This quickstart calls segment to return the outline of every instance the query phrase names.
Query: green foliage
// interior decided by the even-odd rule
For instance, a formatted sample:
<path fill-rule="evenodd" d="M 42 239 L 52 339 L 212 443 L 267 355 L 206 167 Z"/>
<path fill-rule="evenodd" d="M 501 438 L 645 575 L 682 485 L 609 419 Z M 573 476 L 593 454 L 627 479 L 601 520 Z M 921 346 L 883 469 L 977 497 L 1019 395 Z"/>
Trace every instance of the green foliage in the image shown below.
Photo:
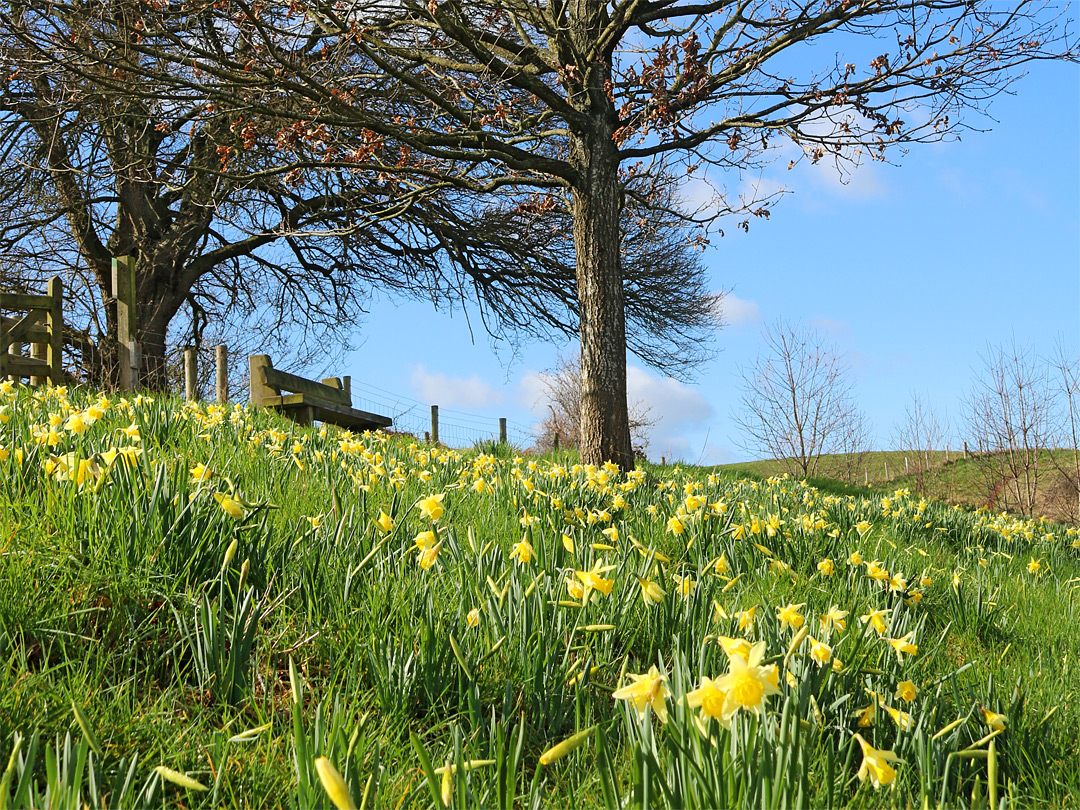
<path fill-rule="evenodd" d="M 329 806 L 335 786 L 315 762 L 327 759 L 355 807 L 876 807 L 1070 804 L 1080 792 L 1077 773 L 1080 547 L 1074 530 L 1044 522 L 962 510 L 907 494 L 828 491 L 787 479 L 749 480 L 692 468 L 650 467 L 629 475 L 580 468 L 574 457 L 524 458 L 419 446 L 402 439 L 298 428 L 264 412 L 148 401 L 103 403 L 88 392 L 38 394 L 18 388 L 0 402 L 0 640 L 0 807 Z M 733 672 L 729 638 L 764 644 L 763 668 L 779 689 L 755 712 L 740 707 L 724 723 L 687 703 L 688 694 Z M 894 782 L 879 788 L 858 777 L 864 757 L 856 732 L 873 748 L 896 754 Z M 666 693 L 656 705 L 612 697 L 654 667 Z M 84 434 L 63 429 L 68 413 L 101 411 Z M 1006 717 L 1006 729 L 992 738 L 983 709 Z M 445 497 L 425 513 L 420 504 L 436 493 Z M 898 695 L 908 681 L 917 690 L 910 702 Z"/>

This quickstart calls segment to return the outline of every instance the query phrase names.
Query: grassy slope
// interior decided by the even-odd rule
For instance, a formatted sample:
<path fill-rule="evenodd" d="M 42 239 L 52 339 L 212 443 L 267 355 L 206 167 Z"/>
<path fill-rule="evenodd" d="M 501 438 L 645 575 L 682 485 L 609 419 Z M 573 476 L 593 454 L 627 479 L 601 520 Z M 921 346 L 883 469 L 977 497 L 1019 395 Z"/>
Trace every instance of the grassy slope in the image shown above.
<path fill-rule="evenodd" d="M 32 435 L 65 407 L 55 396 L 36 404 L 23 392 L 4 409 L 0 460 L 0 768 L 20 740 L 6 792 L 29 805 L 34 791 L 74 789 L 110 805 L 261 806 L 327 804 L 313 761 L 324 754 L 336 764 L 358 804 L 366 790 L 369 806 L 441 806 L 444 780 L 423 770 L 422 761 L 496 760 L 452 781 L 452 804 L 563 806 L 613 803 L 711 806 L 968 804 L 986 792 L 987 760 L 950 756 L 984 737 L 983 706 L 1008 715 L 1008 730 L 994 740 L 1000 793 L 1021 805 L 1070 805 L 1080 797 L 1078 778 L 1080 558 L 1064 528 L 967 513 L 902 495 L 890 500 L 814 492 L 792 481 L 758 482 L 686 468 L 649 468 L 634 487 L 554 466 L 450 453 L 373 438 L 342 444 L 340 434 L 297 429 L 269 414 L 185 410 L 175 401 L 111 408 L 82 435 L 57 428 L 57 446 L 38 445 Z M 705 727 L 718 746 L 705 742 L 679 697 L 729 670 L 717 634 L 763 641 L 781 691 L 767 702 L 764 724 L 736 714 L 737 754 L 721 726 Z M 248 667 L 216 676 L 207 627 L 231 628 L 249 596 L 258 620 Z M 642 674 L 655 664 L 668 673 L 668 726 L 611 697 L 622 672 Z M 894 787 L 879 792 L 855 779 L 861 759 L 854 731 L 903 758 Z M 843 665 L 815 664 L 805 644 L 784 659 L 794 631 L 780 626 L 776 609 L 791 603 Z M 602 738 L 548 768 L 538 765 L 539 754 L 571 733 L 596 725 Z M 70 733 L 69 759 L 95 762 L 95 780 L 46 768 L 46 750 Z M 594 592 L 582 608 L 563 580 L 604 563 L 611 593 Z M 917 654 L 898 654 L 857 616 L 887 609 L 887 638 L 913 633 Z M 443 541 L 433 567 L 421 568 L 412 538 L 434 527 Z M 101 453 L 134 441 L 120 429 L 137 425 L 143 452 L 130 467 Z M 212 789 L 202 794 L 162 781 L 153 769 L 158 763 L 189 775 Z M 823 632 L 817 619 L 833 605 L 849 612 L 846 631 Z M 445 493 L 446 512 L 435 524 L 414 506 L 432 493 Z M 907 580 L 906 591 L 869 577 L 871 561 Z M 689 490 L 700 496 L 676 535 L 669 524 Z M 658 605 L 644 603 L 639 576 L 666 591 Z M 920 692 L 910 705 L 893 696 L 898 682 L 911 679 Z M 235 630 L 219 650 L 224 664 L 242 647 Z M 534 556 L 524 563 L 512 553 L 521 539 L 530 538 Z M 885 709 L 909 712 L 912 728 L 900 729 Z M 201 462 L 217 473 L 201 483 L 189 471 Z M 384 510 L 395 524 L 388 534 L 374 524 Z M 831 558 L 836 572 L 825 577 L 816 564 Z M 743 629 L 739 618 L 756 606 L 755 620 Z M 960 717 L 965 720 L 935 740 L 933 734 Z M 94 401 L 76 393 L 75 413 Z"/>
<path fill-rule="evenodd" d="M 853 487 L 869 486 L 871 490 L 883 493 L 902 488 L 950 503 L 973 507 L 988 506 L 993 509 L 1001 509 L 1000 491 L 992 495 L 983 471 L 976 459 L 963 457 L 963 453 L 939 451 L 927 453 L 925 459 L 929 466 L 929 474 L 922 472 L 922 454 L 911 451 L 875 451 L 868 454 L 864 463 L 865 472 L 859 471 L 852 483 Z M 1057 491 L 1064 480 L 1057 467 L 1071 470 L 1072 460 L 1071 450 L 1043 451 L 1040 485 L 1043 495 L 1039 502 L 1042 512 L 1053 517 L 1074 516 L 1075 508 L 1072 497 Z M 784 473 L 785 465 L 776 459 L 721 465 L 718 469 L 765 478 Z M 822 456 L 818 478 L 810 480 L 827 487 L 831 481 L 841 485 L 845 480 L 843 456 Z"/>

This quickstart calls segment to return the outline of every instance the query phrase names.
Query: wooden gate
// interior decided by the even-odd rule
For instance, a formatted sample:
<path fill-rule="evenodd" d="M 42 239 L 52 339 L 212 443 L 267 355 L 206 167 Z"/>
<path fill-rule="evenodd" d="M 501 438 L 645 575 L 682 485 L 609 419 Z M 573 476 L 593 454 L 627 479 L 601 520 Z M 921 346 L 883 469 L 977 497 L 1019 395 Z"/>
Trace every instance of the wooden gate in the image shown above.
<path fill-rule="evenodd" d="M 63 341 L 62 281 L 57 275 L 49 280 L 46 295 L 14 293 L 0 293 L 0 379 L 8 378 L 17 379 L 29 377 L 31 384 L 37 385 L 49 380 L 54 385 L 62 385 L 63 377 L 62 353 Z M 29 345 L 29 357 L 22 353 Z M 10 316 L 2 313 L 15 313 Z"/>

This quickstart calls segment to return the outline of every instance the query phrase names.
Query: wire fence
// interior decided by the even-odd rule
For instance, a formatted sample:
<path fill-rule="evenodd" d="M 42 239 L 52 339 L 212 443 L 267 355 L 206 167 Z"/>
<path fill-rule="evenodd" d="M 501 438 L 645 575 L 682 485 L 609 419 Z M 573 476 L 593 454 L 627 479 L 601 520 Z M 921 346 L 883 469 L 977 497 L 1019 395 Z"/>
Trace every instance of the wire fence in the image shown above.
<path fill-rule="evenodd" d="M 352 378 L 353 407 L 391 417 L 394 423 L 393 429 L 398 432 L 409 433 L 421 438 L 431 433 L 431 406 L 413 398 Z M 440 443 L 452 447 L 469 447 L 488 441 L 498 442 L 500 438 L 499 419 L 456 409 L 440 408 L 438 420 L 438 436 Z M 534 426 L 507 419 L 507 443 L 522 450 L 531 447 L 536 441 Z"/>

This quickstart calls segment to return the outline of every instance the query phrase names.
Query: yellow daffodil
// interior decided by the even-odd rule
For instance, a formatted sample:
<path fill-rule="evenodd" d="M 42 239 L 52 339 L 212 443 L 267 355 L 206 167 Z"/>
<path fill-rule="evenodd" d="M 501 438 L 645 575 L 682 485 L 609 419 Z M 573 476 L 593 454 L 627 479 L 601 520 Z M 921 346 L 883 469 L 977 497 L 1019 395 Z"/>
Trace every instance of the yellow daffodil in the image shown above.
<path fill-rule="evenodd" d="M 818 571 L 824 576 L 832 576 L 835 572 L 835 566 L 832 560 L 828 558 L 824 558 L 817 565 Z"/>
<path fill-rule="evenodd" d="M 722 723 L 729 724 L 724 719 L 723 711 L 727 696 L 726 692 L 716 687 L 716 683 L 708 677 L 702 677 L 700 687 L 686 694 L 687 705 L 691 708 L 700 708 L 702 714 L 717 720 Z"/>
<path fill-rule="evenodd" d="M 800 628 L 803 624 L 805 620 L 804 616 L 798 612 L 800 608 L 805 606 L 805 603 L 793 604 L 789 604 L 784 607 L 777 607 L 777 617 L 780 622 L 782 627 L 790 629 L 794 631 Z"/>
<path fill-rule="evenodd" d="M 435 495 L 431 495 L 420 500 L 416 505 L 421 510 L 421 516 L 435 521 L 439 520 L 444 513 L 445 509 L 442 503 L 445 497 L 445 493 Z"/>
<path fill-rule="evenodd" d="M 913 655 L 917 654 L 918 646 L 911 641 L 914 636 L 914 630 L 899 638 L 889 638 L 885 639 L 894 649 L 897 656 L 898 662 L 903 663 L 903 654 Z"/>
<path fill-rule="evenodd" d="M 614 569 L 616 566 L 606 566 L 599 562 L 588 571 L 575 571 L 575 576 L 581 581 L 585 588 L 585 593 L 583 598 L 587 599 L 593 590 L 599 591 L 606 595 L 610 595 L 614 584 L 614 580 L 603 578 L 601 574 Z"/>
<path fill-rule="evenodd" d="M 479 606 L 469 611 L 466 617 L 467 626 L 474 628 L 478 626 L 480 617 L 481 609 Z"/>
<path fill-rule="evenodd" d="M 1008 718 L 1003 714 L 994 712 L 984 707 L 980 707 L 981 712 L 987 725 L 991 730 L 996 731 L 1005 730 Z"/>
<path fill-rule="evenodd" d="M 915 699 L 917 692 L 917 686 L 911 681 L 900 681 L 897 685 L 895 696 L 899 699 L 909 703 Z"/>
<path fill-rule="evenodd" d="M 237 500 L 229 495 L 215 492 L 213 496 L 223 511 L 231 517 L 235 519 L 243 519 L 246 515 L 246 511 L 243 505 Z"/>
<path fill-rule="evenodd" d="M 421 569 L 426 570 L 432 567 L 436 561 L 444 541 L 440 541 L 426 548 L 419 553 L 418 560 Z"/>
<path fill-rule="evenodd" d="M 639 713 L 644 713 L 646 705 L 650 705 L 658 718 L 663 722 L 667 723 L 667 711 L 665 699 L 670 693 L 666 683 L 667 677 L 660 674 L 656 666 L 652 666 L 646 674 L 628 674 L 632 681 L 629 685 L 619 688 L 612 693 L 612 697 L 616 699 L 633 701 L 635 707 Z"/>
<path fill-rule="evenodd" d="M 857 775 L 860 781 L 865 781 L 868 776 L 876 788 L 892 783 L 896 776 L 896 771 L 889 763 L 900 760 L 893 752 L 877 749 L 870 745 L 859 733 L 853 735 L 860 745 L 863 755 L 863 760 Z"/>
<path fill-rule="evenodd" d="M 660 603 L 666 594 L 655 582 L 635 576 L 641 589 L 641 596 L 646 605 L 652 605 Z"/>
<path fill-rule="evenodd" d="M 736 655 L 742 657 L 744 661 L 749 661 L 752 645 L 748 640 L 732 638 L 725 636 L 719 636 L 717 639 L 726 654 L 730 657 Z"/>
<path fill-rule="evenodd" d="M 771 695 L 779 694 L 777 683 L 778 673 L 775 667 L 764 667 L 760 665 L 766 649 L 766 642 L 760 641 L 751 648 L 748 659 L 744 660 L 741 655 L 729 655 L 729 672 L 714 683 L 716 688 L 727 693 L 722 714 L 724 719 L 729 720 L 740 709 L 751 711 L 761 717 L 765 700 Z"/>
<path fill-rule="evenodd" d="M 832 648 L 828 645 L 810 636 L 811 649 L 810 654 L 811 658 L 820 665 L 824 665 L 829 663 L 832 657 Z"/>
<path fill-rule="evenodd" d="M 856 551 L 851 554 L 849 558 L 850 564 L 856 566 L 860 565 L 863 561 L 860 553 Z"/>
<path fill-rule="evenodd" d="M 870 623 L 880 636 L 887 631 L 888 627 L 885 619 L 891 611 L 891 609 L 880 609 L 859 617 L 862 624 Z"/>
<path fill-rule="evenodd" d="M 684 532 L 685 528 L 684 522 L 677 515 L 670 518 L 667 523 L 667 531 L 678 536 Z"/>
<path fill-rule="evenodd" d="M 821 628 L 823 633 L 829 633 L 834 628 L 842 632 L 846 629 L 846 618 L 848 615 L 848 611 L 839 610 L 838 606 L 834 605 L 830 607 L 827 613 L 821 616 Z"/>
<path fill-rule="evenodd" d="M 1032 557 L 1030 561 L 1027 565 L 1028 572 L 1032 574 L 1036 574 L 1040 571 L 1041 567 L 1041 562 Z"/>
<path fill-rule="evenodd" d="M 525 537 L 522 540 L 514 545 L 510 554 L 511 558 L 517 558 L 520 563 L 525 564 L 529 563 L 534 555 L 534 551 L 533 547 Z"/>
<path fill-rule="evenodd" d="M 394 522 L 390 516 L 384 511 L 380 509 L 380 513 L 378 517 L 374 522 L 384 533 L 388 533 L 392 531 L 394 527 Z"/>

